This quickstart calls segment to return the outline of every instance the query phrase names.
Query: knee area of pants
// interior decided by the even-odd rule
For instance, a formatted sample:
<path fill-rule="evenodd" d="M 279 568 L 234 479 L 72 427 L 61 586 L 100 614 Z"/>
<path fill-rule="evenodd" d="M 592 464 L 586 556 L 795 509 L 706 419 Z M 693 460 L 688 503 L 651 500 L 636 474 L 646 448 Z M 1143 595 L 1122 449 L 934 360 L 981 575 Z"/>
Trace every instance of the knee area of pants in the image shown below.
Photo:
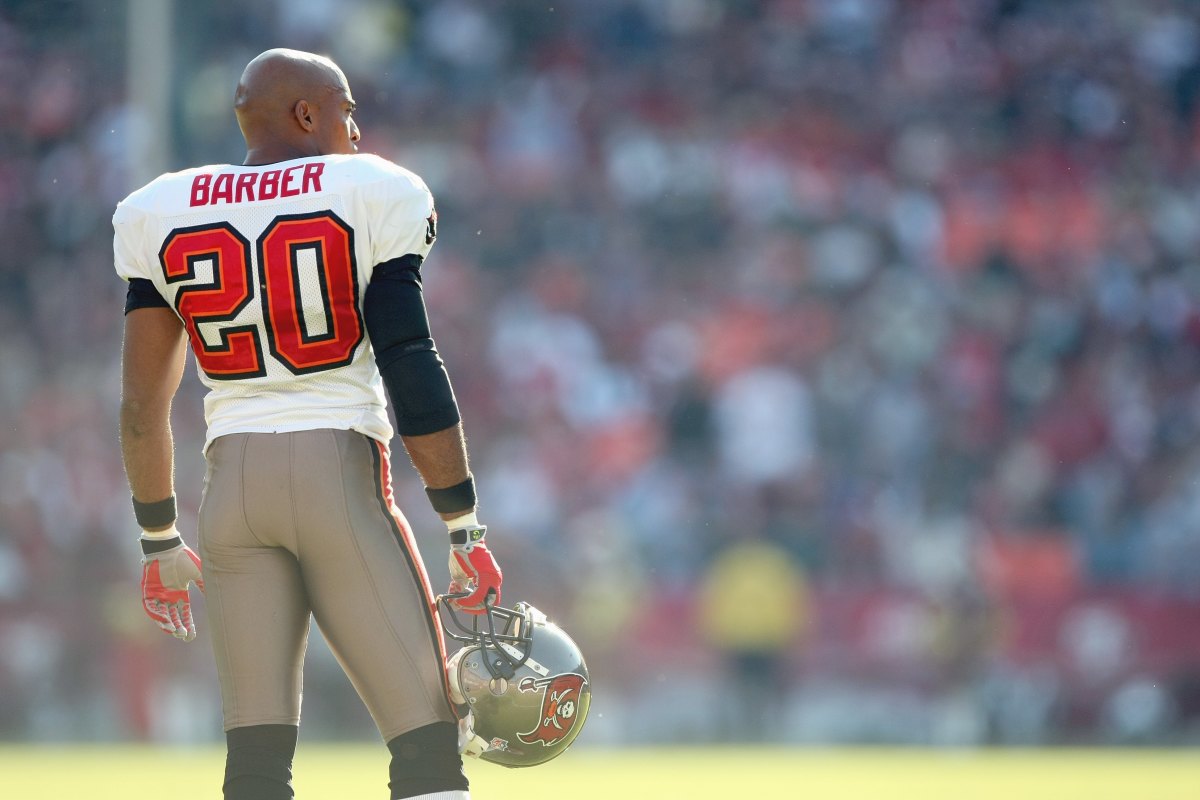
<path fill-rule="evenodd" d="M 390 740 L 387 745 L 392 756 L 390 767 L 390 785 L 393 800 L 442 791 L 467 790 L 468 786 L 457 744 L 457 727 L 454 723 L 441 722 L 421 727 Z"/>

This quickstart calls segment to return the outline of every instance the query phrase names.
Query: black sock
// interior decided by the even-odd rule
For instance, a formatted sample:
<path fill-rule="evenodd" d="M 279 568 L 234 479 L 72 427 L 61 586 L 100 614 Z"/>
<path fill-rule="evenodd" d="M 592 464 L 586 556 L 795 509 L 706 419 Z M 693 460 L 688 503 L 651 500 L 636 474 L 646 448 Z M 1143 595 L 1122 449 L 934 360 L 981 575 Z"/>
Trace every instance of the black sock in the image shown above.
<path fill-rule="evenodd" d="M 467 791 L 468 784 L 457 747 L 457 727 L 454 723 L 442 722 L 424 726 L 392 739 L 386 744 L 392 755 L 389 786 L 393 800 L 442 791 Z"/>
<path fill-rule="evenodd" d="M 231 729 L 226 735 L 228 752 L 223 790 L 225 800 L 292 800 L 294 796 L 291 768 L 298 737 L 298 727 L 289 725 L 258 725 Z"/>

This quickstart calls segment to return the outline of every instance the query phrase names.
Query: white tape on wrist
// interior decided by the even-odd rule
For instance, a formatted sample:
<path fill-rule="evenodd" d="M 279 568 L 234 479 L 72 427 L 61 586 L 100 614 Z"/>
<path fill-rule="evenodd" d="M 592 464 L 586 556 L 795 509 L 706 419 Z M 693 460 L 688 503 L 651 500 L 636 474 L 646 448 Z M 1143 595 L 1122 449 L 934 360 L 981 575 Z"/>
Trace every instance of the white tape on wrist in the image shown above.
<path fill-rule="evenodd" d="M 479 525 L 476 511 L 472 511 L 449 520 L 444 520 L 449 532 L 459 528 L 468 527 L 474 527 Z"/>
<path fill-rule="evenodd" d="M 141 538 L 153 540 L 163 540 L 178 536 L 180 535 L 175 524 L 173 524 L 167 529 L 159 531 L 147 531 L 143 529 Z"/>

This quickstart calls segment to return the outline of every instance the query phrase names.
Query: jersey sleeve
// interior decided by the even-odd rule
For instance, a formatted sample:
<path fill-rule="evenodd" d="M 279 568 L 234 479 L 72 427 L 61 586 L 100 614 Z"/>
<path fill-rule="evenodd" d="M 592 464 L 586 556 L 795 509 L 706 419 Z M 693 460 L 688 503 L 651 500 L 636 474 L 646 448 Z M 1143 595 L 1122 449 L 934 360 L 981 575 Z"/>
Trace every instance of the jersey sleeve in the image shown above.
<path fill-rule="evenodd" d="M 141 245 L 144 241 L 145 216 L 125 204 L 120 204 L 113 215 L 114 239 L 114 266 L 119 276 L 127 281 L 137 278 L 152 280 L 152 274 L 146 260 L 144 249 Z"/>
<path fill-rule="evenodd" d="M 367 203 L 374 224 L 372 234 L 372 267 L 409 255 L 416 255 L 423 259 L 427 256 L 436 237 L 436 214 L 433 198 L 428 188 L 419 177 L 405 171 L 373 185 L 367 195 Z"/>

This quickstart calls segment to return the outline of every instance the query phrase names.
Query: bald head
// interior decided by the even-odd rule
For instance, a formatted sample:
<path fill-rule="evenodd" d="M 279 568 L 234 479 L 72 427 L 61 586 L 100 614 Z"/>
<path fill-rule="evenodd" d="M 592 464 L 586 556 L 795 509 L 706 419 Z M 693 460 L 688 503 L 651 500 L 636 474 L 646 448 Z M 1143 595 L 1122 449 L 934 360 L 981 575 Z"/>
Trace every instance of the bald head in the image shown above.
<path fill-rule="evenodd" d="M 335 63 L 325 56 L 283 48 L 265 51 L 247 65 L 237 86 L 234 109 L 248 149 L 247 163 L 268 163 L 262 159 L 277 160 L 342 152 L 355 152 L 353 142 L 358 140 L 358 130 L 349 115 L 354 105 L 345 75 Z"/>

